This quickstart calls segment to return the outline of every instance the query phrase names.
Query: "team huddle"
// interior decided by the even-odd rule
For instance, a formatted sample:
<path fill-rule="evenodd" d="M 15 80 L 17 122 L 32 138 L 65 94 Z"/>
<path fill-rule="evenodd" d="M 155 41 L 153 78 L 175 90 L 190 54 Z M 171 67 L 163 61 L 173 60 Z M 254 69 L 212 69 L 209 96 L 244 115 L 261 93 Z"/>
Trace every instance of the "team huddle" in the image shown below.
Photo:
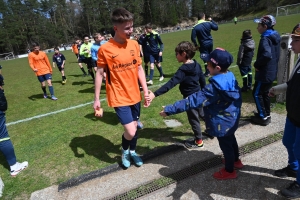
<path fill-rule="evenodd" d="M 243 31 L 237 59 L 237 63 L 243 80 L 243 86 L 239 86 L 234 74 L 227 69 L 234 62 L 233 57 L 228 51 L 220 47 L 213 49 L 213 39 L 210 32 L 218 30 L 218 25 L 209 17 L 206 22 L 205 13 L 199 13 L 197 24 L 193 27 L 191 35 L 191 42 L 182 41 L 175 47 L 176 60 L 182 64 L 170 80 L 154 92 L 148 90 L 148 85 L 153 85 L 154 64 L 159 72 L 159 81 L 164 80 L 165 76 L 162 69 L 162 54 L 164 45 L 158 33 L 153 30 L 151 24 L 145 25 L 145 32 L 134 40 L 130 39 L 133 32 L 133 14 L 123 8 L 119 8 L 112 11 L 111 18 L 114 31 L 114 37 L 107 41 L 98 33 L 94 34 L 95 44 L 90 43 L 87 35 L 83 37 L 84 43 L 77 38 L 72 50 L 77 57 L 79 66 L 84 76 L 91 75 L 95 86 L 93 107 L 97 117 L 104 117 L 102 111 L 100 100 L 100 93 L 103 81 L 105 82 L 107 105 L 114 108 L 120 122 L 124 129 L 121 139 L 122 164 L 126 169 L 133 163 L 137 166 L 143 166 L 143 161 L 136 152 L 138 137 L 138 124 L 141 112 L 141 104 L 147 108 L 155 98 L 166 93 L 178 84 L 182 99 L 171 105 L 166 105 L 159 114 L 164 117 L 180 113 L 185 111 L 194 135 L 194 139 L 183 142 L 187 148 L 200 148 L 204 146 L 200 124 L 200 120 L 205 123 L 205 133 L 212 137 L 216 137 L 224 156 L 224 167 L 212 175 L 215 179 L 224 180 L 237 178 L 237 170 L 245 167 L 239 157 L 239 149 L 235 134 L 240 120 L 242 103 L 241 92 L 251 91 L 258 111 L 251 117 L 251 121 L 256 124 L 266 126 L 271 123 L 270 98 L 280 93 L 286 92 L 286 102 L 287 114 L 283 142 L 288 152 L 288 167 L 274 171 L 277 177 L 295 177 L 296 179 L 289 187 L 281 190 L 282 195 L 289 198 L 295 198 L 300 197 L 300 120 L 299 116 L 300 108 L 298 104 L 300 100 L 300 59 L 298 59 L 290 78 L 287 83 L 272 87 L 273 82 L 276 78 L 280 51 L 280 36 L 274 28 L 276 21 L 274 17 L 270 15 L 263 16 L 258 22 L 257 30 L 261 35 L 256 58 L 254 65 L 255 71 L 254 84 L 252 84 L 252 59 L 254 55 L 255 44 L 250 30 Z M 32 51 L 28 56 L 29 64 L 41 84 L 44 98 L 49 98 L 45 87 L 47 82 L 51 100 L 57 100 L 51 80 L 52 68 L 46 54 L 41 51 L 38 44 L 33 44 Z M 28 166 L 28 162 L 18 163 L 4 123 L 1 123 L 0 144 L 0 149 L 4 154 L 11 168 L 11 175 L 15 176 Z M 56 65 L 62 76 L 62 84 L 66 83 L 67 79 L 64 70 L 66 58 L 56 47 L 53 57 L 53 69 Z M 292 50 L 296 53 L 300 53 L 300 24 L 297 24 L 292 31 Z M 200 51 L 200 57 L 204 63 L 204 70 L 202 70 L 201 65 L 193 58 L 198 50 Z M 0 75 L 0 103 L 6 102 L 2 87 Z M 0 122 L 5 120 L 4 112 L 7 108 L 0 105 L 0 118 Z M 145 72 L 142 64 L 142 57 L 145 65 Z M 83 65 L 87 66 L 88 72 L 86 72 Z M 10 152 L 5 148 L 10 146 Z M 209 77 L 207 84 L 205 77 Z"/>

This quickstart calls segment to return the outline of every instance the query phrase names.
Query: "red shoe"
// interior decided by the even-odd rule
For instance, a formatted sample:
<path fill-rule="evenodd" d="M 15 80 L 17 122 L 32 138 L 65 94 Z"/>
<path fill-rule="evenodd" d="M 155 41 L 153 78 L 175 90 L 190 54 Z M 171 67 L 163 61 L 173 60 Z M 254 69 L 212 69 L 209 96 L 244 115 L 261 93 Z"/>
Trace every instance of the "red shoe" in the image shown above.
<path fill-rule="evenodd" d="M 242 169 L 244 166 L 240 159 L 238 161 L 234 162 L 234 168 L 237 169 Z M 225 164 L 225 159 L 222 159 L 222 163 Z"/>
<path fill-rule="evenodd" d="M 213 176 L 215 179 L 222 180 L 233 179 L 237 178 L 237 175 L 235 170 L 231 173 L 228 172 L 224 169 L 226 168 L 223 168 L 219 171 L 214 173 Z"/>

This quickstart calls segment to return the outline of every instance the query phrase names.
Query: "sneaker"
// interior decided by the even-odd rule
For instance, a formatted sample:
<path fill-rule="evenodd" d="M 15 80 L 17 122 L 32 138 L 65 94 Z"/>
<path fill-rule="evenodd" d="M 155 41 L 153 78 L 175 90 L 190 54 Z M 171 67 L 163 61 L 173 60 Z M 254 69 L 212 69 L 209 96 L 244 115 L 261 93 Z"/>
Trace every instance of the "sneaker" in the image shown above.
<path fill-rule="evenodd" d="M 56 98 L 53 94 L 51 97 L 52 100 L 57 100 L 59 98 Z"/>
<path fill-rule="evenodd" d="M 244 166 L 240 159 L 239 160 L 234 162 L 234 168 L 237 169 L 242 169 Z M 225 159 L 222 159 L 222 163 L 225 164 Z"/>
<path fill-rule="evenodd" d="M 290 168 L 289 164 L 287 167 L 277 170 L 275 170 L 274 175 L 282 178 L 287 177 L 292 177 L 296 178 L 297 174 L 297 171 Z"/>
<path fill-rule="evenodd" d="M 87 75 L 86 73 L 81 76 L 85 77 L 87 76 Z"/>
<path fill-rule="evenodd" d="M 226 168 L 223 168 L 219 171 L 214 173 L 213 176 L 215 179 L 222 180 L 233 179 L 237 178 L 237 175 L 235 170 L 231 173 L 228 172 L 224 169 Z"/>
<path fill-rule="evenodd" d="M 47 96 L 49 95 L 45 94 L 44 93 L 43 98 L 47 99 L 49 97 Z"/>
<path fill-rule="evenodd" d="M 159 79 L 159 81 L 163 81 L 164 80 L 164 76 L 161 76 Z"/>
<path fill-rule="evenodd" d="M 210 77 L 210 74 L 206 74 L 205 72 L 204 76 L 206 77 Z"/>
<path fill-rule="evenodd" d="M 150 81 L 146 82 L 147 85 L 153 85 L 153 81 L 152 80 L 148 80 Z"/>
<path fill-rule="evenodd" d="M 262 126 L 266 126 L 271 123 L 271 117 L 267 117 L 263 118 L 255 116 L 251 116 L 251 121 L 255 124 L 257 124 Z"/>
<path fill-rule="evenodd" d="M 130 161 L 130 157 L 129 150 L 123 150 L 122 148 L 122 162 L 123 166 L 127 168 L 130 167 L 130 163 L 131 165 Z"/>
<path fill-rule="evenodd" d="M 11 176 L 15 177 L 16 175 L 20 173 L 20 172 L 28 167 L 28 163 L 29 162 L 25 161 L 21 163 L 17 162 L 16 163 L 15 165 L 11 166 L 11 170 L 10 172 Z"/>
<path fill-rule="evenodd" d="M 66 78 L 64 81 L 64 85 L 67 81 L 67 80 Z"/>
<path fill-rule="evenodd" d="M 184 143 L 187 148 L 203 148 L 204 147 L 203 140 L 200 140 L 198 144 L 195 139 L 193 140 L 186 140 L 185 143 Z"/>
<path fill-rule="evenodd" d="M 300 186 L 295 180 L 294 182 L 290 184 L 290 186 L 284 189 L 280 190 L 281 195 L 289 199 L 299 198 L 300 196 Z"/>
<path fill-rule="evenodd" d="M 137 152 L 130 152 L 130 156 L 136 165 L 140 167 L 142 164 L 143 166 L 143 162 L 142 159 L 135 153 Z"/>
<path fill-rule="evenodd" d="M 259 113 L 255 112 L 253 112 L 255 117 L 260 117 Z M 271 118 L 270 114 L 269 116 L 265 116 L 268 118 Z"/>
<path fill-rule="evenodd" d="M 143 129 L 143 125 L 141 121 L 139 120 L 137 120 L 137 129 Z"/>

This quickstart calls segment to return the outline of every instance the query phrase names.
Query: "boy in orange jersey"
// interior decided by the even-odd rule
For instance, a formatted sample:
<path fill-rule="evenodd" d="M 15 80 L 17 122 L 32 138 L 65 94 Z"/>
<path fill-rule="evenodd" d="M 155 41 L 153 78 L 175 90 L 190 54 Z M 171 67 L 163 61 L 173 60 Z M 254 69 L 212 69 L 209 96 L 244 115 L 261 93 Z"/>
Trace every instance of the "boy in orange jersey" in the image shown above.
<path fill-rule="evenodd" d="M 122 165 L 127 168 L 131 165 L 131 158 L 137 166 L 141 166 L 143 163 L 142 159 L 135 153 L 138 135 L 137 134 L 137 121 L 140 115 L 140 103 L 142 99 L 140 93 L 138 82 L 138 79 L 144 91 L 144 107 L 148 107 L 150 104 L 150 100 L 146 83 L 145 74 L 142 65 L 142 61 L 140 55 L 140 50 L 137 41 L 130 40 L 130 37 L 133 31 L 133 16 L 130 12 L 123 8 L 117 8 L 112 12 L 111 19 L 115 33 L 114 37 L 106 43 L 102 45 L 98 52 L 98 56 L 97 65 L 98 69 L 96 73 L 95 89 L 94 110 L 98 109 L 101 105 L 99 101 L 104 68 L 106 72 L 106 87 L 107 101 L 109 106 L 114 108 L 121 124 L 124 126 L 124 132 L 122 136 Z"/>
<path fill-rule="evenodd" d="M 28 56 L 29 64 L 32 69 L 35 73 L 40 83 L 44 94 L 44 98 L 48 98 L 46 90 L 46 86 L 45 81 L 47 81 L 52 100 L 57 100 L 57 99 L 54 95 L 54 90 L 53 88 L 51 78 L 52 80 L 52 69 L 48 58 L 46 54 L 42 51 L 40 51 L 40 47 L 37 43 L 33 43 L 32 46 L 32 51 Z"/>

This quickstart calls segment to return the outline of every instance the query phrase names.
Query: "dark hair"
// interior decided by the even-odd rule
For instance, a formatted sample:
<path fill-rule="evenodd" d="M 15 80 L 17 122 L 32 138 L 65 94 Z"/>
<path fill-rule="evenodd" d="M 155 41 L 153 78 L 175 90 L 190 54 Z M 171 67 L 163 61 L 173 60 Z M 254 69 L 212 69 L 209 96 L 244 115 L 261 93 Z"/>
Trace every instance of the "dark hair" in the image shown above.
<path fill-rule="evenodd" d="M 56 47 L 55 46 L 54 51 L 57 50 L 59 51 L 59 49 L 60 48 Z"/>
<path fill-rule="evenodd" d="M 210 63 L 213 69 L 214 68 L 215 69 L 218 65 L 214 63 L 211 61 L 207 61 L 207 63 Z M 220 72 L 224 72 L 228 71 L 228 68 L 223 68 L 219 66 L 221 70 L 220 71 Z"/>
<path fill-rule="evenodd" d="M 186 59 L 192 59 L 194 56 L 196 52 L 196 49 L 192 43 L 187 41 L 183 41 L 181 42 L 176 46 L 175 51 L 177 53 L 182 54 L 184 51 L 186 54 Z"/>
<path fill-rule="evenodd" d="M 242 38 L 250 38 L 252 36 L 251 31 L 252 30 L 247 29 L 249 30 L 244 30 L 242 36 Z"/>
<path fill-rule="evenodd" d="M 145 25 L 145 28 L 148 29 L 152 29 L 152 25 L 153 24 L 149 23 Z"/>
<path fill-rule="evenodd" d="M 205 15 L 205 13 L 201 12 L 199 12 L 198 15 L 198 20 L 202 19 Z"/>
<path fill-rule="evenodd" d="M 124 8 L 118 8 L 114 10 L 113 11 L 111 15 L 111 20 L 113 24 L 126 22 L 130 21 L 133 21 L 133 16 L 135 16 Z"/>
<path fill-rule="evenodd" d="M 31 45 L 32 50 L 35 46 L 36 47 L 40 45 L 39 44 L 35 42 L 34 41 Z"/>
<path fill-rule="evenodd" d="M 83 34 L 83 40 L 86 36 L 87 37 L 90 39 L 90 38 L 86 33 L 84 36 Z"/>

